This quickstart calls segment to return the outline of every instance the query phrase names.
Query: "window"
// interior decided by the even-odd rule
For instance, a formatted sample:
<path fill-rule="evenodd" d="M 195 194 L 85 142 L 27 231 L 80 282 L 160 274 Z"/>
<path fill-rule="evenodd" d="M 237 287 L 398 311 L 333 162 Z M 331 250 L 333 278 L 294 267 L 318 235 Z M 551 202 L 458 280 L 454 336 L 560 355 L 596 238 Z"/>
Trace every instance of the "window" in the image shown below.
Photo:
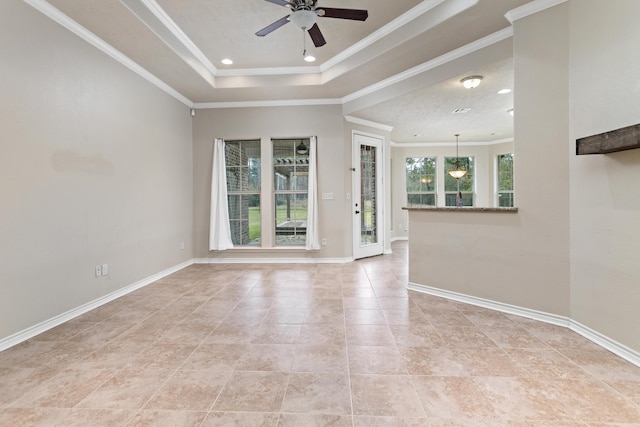
<path fill-rule="evenodd" d="M 430 157 L 424 158 L 406 158 L 406 175 L 407 197 L 407 206 L 410 207 L 436 206 L 436 158 Z"/>
<path fill-rule="evenodd" d="M 497 156 L 497 190 L 498 207 L 514 207 L 513 166 L 513 153 L 508 153 Z"/>
<path fill-rule="evenodd" d="M 445 169 L 444 173 L 445 193 L 445 206 L 457 206 L 456 200 L 458 191 L 462 192 L 462 206 L 474 206 L 474 157 L 445 157 Z M 461 167 L 468 171 L 463 177 L 456 179 L 450 176 L 448 172 L 455 168 L 456 160 L 459 160 Z"/>
<path fill-rule="evenodd" d="M 228 199 L 228 208 L 232 240 L 234 245 L 259 245 L 261 237 L 260 195 L 261 187 L 261 167 L 260 140 L 250 140 L 246 141 L 225 141 L 226 172 Z"/>
<path fill-rule="evenodd" d="M 275 245 L 305 245 L 308 207 L 308 187 L 310 138 L 304 139 L 272 139 L 273 152 L 274 202 L 275 236 Z"/>

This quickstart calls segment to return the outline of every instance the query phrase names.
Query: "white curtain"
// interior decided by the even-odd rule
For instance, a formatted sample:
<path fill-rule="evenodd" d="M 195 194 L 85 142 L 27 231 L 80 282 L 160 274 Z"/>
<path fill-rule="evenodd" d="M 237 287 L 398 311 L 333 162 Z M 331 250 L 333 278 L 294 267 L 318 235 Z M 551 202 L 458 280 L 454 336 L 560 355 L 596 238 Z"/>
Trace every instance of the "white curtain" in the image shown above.
<path fill-rule="evenodd" d="M 313 135 L 310 140 L 309 159 L 308 186 L 308 206 L 306 230 L 306 250 L 316 250 L 320 249 L 318 233 L 318 201 L 317 178 L 317 138 Z"/>
<path fill-rule="evenodd" d="M 233 244 L 231 236 L 228 209 L 226 173 L 225 148 L 225 143 L 223 139 L 216 138 L 214 143 L 211 185 L 210 229 L 209 250 L 223 250 L 233 248 Z"/>

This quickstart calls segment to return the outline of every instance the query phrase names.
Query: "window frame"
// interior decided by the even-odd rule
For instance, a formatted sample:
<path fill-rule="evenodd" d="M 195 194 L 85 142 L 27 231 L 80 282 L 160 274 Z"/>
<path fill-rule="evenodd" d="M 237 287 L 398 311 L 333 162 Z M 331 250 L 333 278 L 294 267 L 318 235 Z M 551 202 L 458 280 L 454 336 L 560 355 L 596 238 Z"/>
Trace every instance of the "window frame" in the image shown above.
<path fill-rule="evenodd" d="M 287 247 L 296 248 L 304 248 L 306 243 L 306 234 L 307 236 L 306 224 L 308 217 L 308 207 L 309 187 L 308 179 L 304 181 L 303 189 L 297 188 L 279 189 L 277 183 L 276 160 L 282 157 L 276 157 L 275 149 L 278 142 L 293 143 L 292 159 L 293 163 L 291 163 L 292 171 L 292 176 L 308 176 L 309 172 L 309 166 L 311 142 L 311 137 L 293 137 L 291 138 L 270 138 L 271 164 L 270 174 L 271 176 L 271 201 L 272 205 L 270 223 L 270 228 L 272 247 L 277 248 Z M 287 243 L 278 243 L 278 227 L 283 224 L 278 224 L 279 220 L 278 213 L 278 196 L 292 196 L 294 200 L 294 206 L 298 204 L 298 197 L 303 196 L 306 202 L 302 202 L 306 205 L 304 218 L 288 217 L 287 221 L 294 223 L 290 230 L 282 230 L 281 235 L 301 236 L 297 239 L 292 239 Z M 297 148 L 300 143 L 304 144 L 307 148 L 307 152 L 303 154 L 297 153 Z M 304 231 L 301 231 L 303 227 L 298 227 L 295 223 L 303 220 L 305 224 Z"/>
<path fill-rule="evenodd" d="M 237 240 L 237 234 L 234 233 L 234 223 L 240 224 L 240 235 L 244 237 L 244 230 L 243 225 L 246 221 L 247 243 L 233 241 L 234 247 L 252 247 L 261 246 L 262 238 L 262 226 L 260 220 L 262 213 L 262 191 L 263 187 L 262 182 L 262 171 L 263 159 L 260 139 L 238 139 L 236 140 L 225 140 L 225 171 L 227 178 L 227 197 L 229 220 L 229 225 L 231 232 L 232 240 Z M 257 181 L 256 185 L 251 185 L 250 165 L 244 166 L 241 157 L 237 163 L 230 164 L 228 155 L 233 146 L 238 146 L 237 150 L 241 153 L 243 144 L 250 144 L 256 146 L 259 153 L 257 169 L 254 173 L 253 179 Z M 251 235 L 252 222 L 250 216 L 250 201 L 247 200 L 247 217 L 243 219 L 243 212 L 244 200 L 256 196 L 258 201 L 258 214 L 259 234 L 256 241 L 255 237 L 252 244 Z M 236 168 L 238 169 L 238 189 L 232 190 L 228 179 L 230 171 Z M 239 200 L 240 207 L 237 211 L 241 214 L 239 218 L 232 217 L 232 213 L 236 210 L 232 208 L 231 199 L 237 197 Z M 244 184 L 244 176 L 243 172 L 246 168 L 246 189 L 242 188 Z"/>
<path fill-rule="evenodd" d="M 436 207 L 438 202 L 438 165 L 436 156 L 428 156 L 424 157 L 405 157 L 405 186 L 407 207 Z M 432 163 L 431 164 L 433 168 L 433 173 L 419 174 L 420 180 L 420 185 L 426 184 L 427 188 L 432 185 L 433 190 L 429 191 L 410 191 L 409 172 L 410 174 L 408 162 L 410 158 L 416 160 L 415 164 L 419 161 Z M 423 203 L 411 203 L 411 196 L 433 196 L 433 204 Z M 427 180 L 431 175 L 434 179 L 430 182 L 424 181 Z"/>
<path fill-rule="evenodd" d="M 508 153 L 503 153 L 495 155 L 495 180 L 496 184 L 495 200 L 495 204 L 497 207 L 514 207 L 515 205 L 514 178 L 514 167 L 515 157 L 513 151 Z M 501 181 L 500 158 L 504 156 L 511 156 L 511 189 L 501 189 Z M 510 198 L 511 204 L 506 206 L 502 206 L 500 203 L 501 194 L 510 194 Z"/>
<path fill-rule="evenodd" d="M 447 183 L 451 181 L 447 179 L 449 170 L 448 164 L 451 160 L 454 162 L 458 159 L 468 171 L 467 174 L 460 179 L 468 180 L 470 176 L 472 179 L 470 191 L 461 191 L 464 200 L 466 195 L 471 197 L 471 204 L 463 204 L 464 207 L 474 207 L 476 202 L 476 167 L 475 156 L 448 157 L 444 157 L 443 177 L 444 183 L 444 207 L 457 207 L 455 203 L 452 205 L 447 203 L 449 198 L 452 196 L 457 197 L 458 190 L 447 190 Z M 450 177 L 450 179 L 456 179 Z"/>

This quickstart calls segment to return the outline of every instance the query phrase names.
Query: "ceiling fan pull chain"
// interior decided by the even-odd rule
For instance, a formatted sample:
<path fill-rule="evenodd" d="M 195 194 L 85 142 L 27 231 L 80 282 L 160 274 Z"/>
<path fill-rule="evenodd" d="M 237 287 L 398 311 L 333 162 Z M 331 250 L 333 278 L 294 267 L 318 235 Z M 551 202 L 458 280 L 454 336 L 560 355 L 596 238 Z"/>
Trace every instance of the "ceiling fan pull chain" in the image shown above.
<path fill-rule="evenodd" d="M 302 28 L 303 46 L 303 57 L 306 57 L 306 45 L 305 28 Z"/>

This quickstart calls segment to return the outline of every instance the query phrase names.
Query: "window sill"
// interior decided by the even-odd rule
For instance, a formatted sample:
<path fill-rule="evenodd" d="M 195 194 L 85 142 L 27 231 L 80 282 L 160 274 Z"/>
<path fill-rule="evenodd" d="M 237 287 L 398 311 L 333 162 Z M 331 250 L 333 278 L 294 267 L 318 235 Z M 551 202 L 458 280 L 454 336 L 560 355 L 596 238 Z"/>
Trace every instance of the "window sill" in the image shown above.
<path fill-rule="evenodd" d="M 453 212 L 476 213 L 506 213 L 510 214 L 514 213 L 518 213 L 518 207 L 450 207 L 424 207 L 418 208 L 406 207 L 402 207 L 403 210 L 411 211 L 432 212 Z"/>
<path fill-rule="evenodd" d="M 265 253 L 274 252 L 316 252 L 320 249 L 314 250 L 308 250 L 303 246 L 283 246 L 271 247 L 249 246 L 239 246 L 223 251 L 209 251 L 212 252 L 227 252 L 231 253 L 236 252 L 240 253 L 243 252 L 261 252 Z"/>

